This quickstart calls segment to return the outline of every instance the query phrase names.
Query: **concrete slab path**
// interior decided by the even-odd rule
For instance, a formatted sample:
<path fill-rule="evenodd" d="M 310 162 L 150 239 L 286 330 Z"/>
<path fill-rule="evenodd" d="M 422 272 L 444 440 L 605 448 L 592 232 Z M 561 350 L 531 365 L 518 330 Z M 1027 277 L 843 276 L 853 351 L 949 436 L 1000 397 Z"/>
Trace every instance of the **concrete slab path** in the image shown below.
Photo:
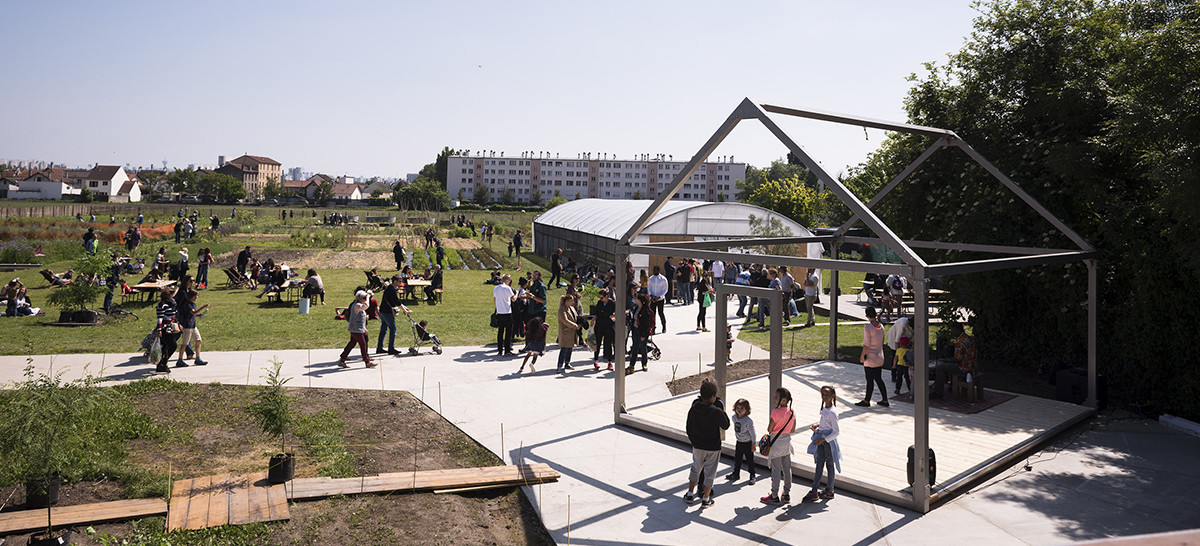
<path fill-rule="evenodd" d="M 558 484 L 531 487 L 527 492 L 556 540 L 564 544 L 873 544 L 1043 544 L 1200 527 L 1200 472 L 1195 465 L 1200 439 L 1171 431 L 1151 421 L 1100 419 L 1059 439 L 1049 448 L 1016 465 L 925 516 L 847 494 L 828 502 L 798 504 L 809 483 L 796 482 L 791 507 L 763 506 L 757 499 L 768 492 L 769 482 L 727 484 L 728 459 L 719 465 L 715 506 L 705 509 L 683 503 L 691 448 L 612 424 L 612 372 L 592 370 L 590 354 L 575 352 L 576 369 L 565 376 L 554 373 L 557 350 L 553 345 L 534 373 L 515 374 L 521 358 L 499 357 L 484 347 L 447 347 L 443 355 L 383 357 L 379 368 L 367 369 L 355 359 L 350 370 L 336 367 L 342 339 L 330 341 L 331 349 L 203 353 L 211 365 L 174 370 L 175 380 L 237 384 L 260 383 L 263 368 L 278 357 L 293 386 L 408 390 L 506 461 L 547 462 L 564 476 Z M 677 329 L 695 326 L 696 306 L 667 308 L 669 333 L 656 336 L 664 358 L 628 379 L 628 402 L 631 406 L 667 397 L 673 366 L 679 376 L 694 374 L 698 359 L 711 361 L 715 335 Z M 121 382 L 145 377 L 151 368 L 138 354 L 36 355 L 31 362 L 40 371 L 63 371 L 68 378 L 80 375 L 85 366 Z M 27 357 L 0 357 L 0 383 L 19 379 Z M 732 354 L 743 359 L 752 350 L 738 341 Z"/>

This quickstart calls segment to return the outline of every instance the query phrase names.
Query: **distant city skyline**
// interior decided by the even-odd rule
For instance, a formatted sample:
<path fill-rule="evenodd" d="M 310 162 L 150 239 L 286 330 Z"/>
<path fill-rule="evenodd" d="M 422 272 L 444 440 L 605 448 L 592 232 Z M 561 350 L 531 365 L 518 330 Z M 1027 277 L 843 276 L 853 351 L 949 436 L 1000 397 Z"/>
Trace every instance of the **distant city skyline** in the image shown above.
<path fill-rule="evenodd" d="M 745 96 L 758 102 L 904 121 L 903 101 L 911 84 L 906 77 L 960 49 L 977 13 L 967 0 L 935 0 L 923 3 L 775 1 L 738 4 L 666 0 L 644 3 L 502 5 L 485 2 L 435 3 L 362 2 L 350 5 L 218 1 L 204 4 L 80 3 L 5 3 L 0 10 L 6 28 L 0 63 L 23 84 L 4 86 L 0 99 L 10 106 L 0 138 L 0 156 L 47 161 L 78 167 L 102 164 L 149 168 L 215 165 L 217 156 L 265 155 L 289 167 L 338 176 L 403 178 L 434 160 L 441 149 L 502 149 L 511 157 L 523 150 L 549 150 L 566 158 L 587 153 L 633 158 L 642 153 L 689 159 Z M 775 117 L 776 121 L 833 175 L 860 162 L 884 140 L 884 132 Z M 787 151 L 759 124 L 749 123 L 734 131 L 716 152 L 761 168 Z"/>

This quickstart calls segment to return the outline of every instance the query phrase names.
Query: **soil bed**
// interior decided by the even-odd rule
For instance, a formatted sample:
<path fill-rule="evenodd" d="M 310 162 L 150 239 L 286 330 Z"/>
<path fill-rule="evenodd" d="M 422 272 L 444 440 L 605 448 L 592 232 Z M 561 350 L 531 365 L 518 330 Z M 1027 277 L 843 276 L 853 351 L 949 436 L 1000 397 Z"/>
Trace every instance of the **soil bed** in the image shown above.
<path fill-rule="evenodd" d="M 409 493 L 339 497 L 292 504 L 290 521 L 205 531 L 162 533 L 163 517 L 94 526 L 95 535 L 76 534 L 78 544 L 102 544 L 101 536 L 135 544 L 158 543 L 168 536 L 171 544 L 239 543 L 244 544 L 550 544 L 554 543 L 520 488 L 503 488 L 459 494 Z M 288 434 L 288 450 L 297 452 L 297 477 L 332 475 L 336 477 L 370 475 L 386 472 L 499 465 L 503 462 L 407 392 L 288 388 L 296 398 L 293 407 L 320 431 L 342 436 L 330 446 L 303 445 L 296 435 Z M 279 445 L 263 435 L 245 411 L 253 395 L 253 388 L 210 384 L 149 392 L 135 397 L 135 405 L 165 431 L 159 438 L 135 440 L 129 444 L 130 464 L 179 479 L 225 473 L 247 473 L 265 470 L 269 451 L 277 450 Z M 64 485 L 60 506 L 124 498 L 121 483 L 106 481 Z M 10 505 L 24 498 L 23 485 L 0 489 L 0 501 L 6 501 L 5 511 L 24 508 Z M 24 544 L 28 535 L 5 538 L 10 544 Z"/>

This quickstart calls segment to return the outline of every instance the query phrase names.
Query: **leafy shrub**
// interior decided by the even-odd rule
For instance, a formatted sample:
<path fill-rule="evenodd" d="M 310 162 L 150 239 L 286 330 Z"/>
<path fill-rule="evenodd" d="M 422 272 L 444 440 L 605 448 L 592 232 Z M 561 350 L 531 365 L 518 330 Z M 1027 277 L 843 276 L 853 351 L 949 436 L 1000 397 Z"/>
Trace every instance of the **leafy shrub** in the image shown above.
<path fill-rule="evenodd" d="M 16 239 L 0 244 L 0 263 L 34 263 L 36 246 L 33 242 L 23 239 Z"/>
<path fill-rule="evenodd" d="M 471 238 L 472 234 L 471 229 L 467 227 L 455 227 L 449 231 L 449 237 L 454 238 Z"/>
<path fill-rule="evenodd" d="M 347 233 L 343 230 L 333 230 L 304 230 L 292 232 L 290 239 L 292 245 L 304 248 L 345 248 L 347 240 Z"/>

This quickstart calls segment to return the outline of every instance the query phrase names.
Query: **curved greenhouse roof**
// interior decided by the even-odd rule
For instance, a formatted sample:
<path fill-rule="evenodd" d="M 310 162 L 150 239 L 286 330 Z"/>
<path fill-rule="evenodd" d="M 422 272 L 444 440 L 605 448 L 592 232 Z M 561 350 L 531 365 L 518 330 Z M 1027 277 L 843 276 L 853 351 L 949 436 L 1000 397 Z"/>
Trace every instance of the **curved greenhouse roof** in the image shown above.
<path fill-rule="evenodd" d="M 606 257 L 614 252 L 616 243 L 654 202 L 650 200 L 619 200 L 590 198 L 571 201 L 553 208 L 534 219 L 534 249 L 537 254 L 546 256 L 558 247 L 580 254 Z M 732 202 L 719 203 L 669 200 L 633 242 L 653 242 L 657 240 L 696 240 L 752 237 L 749 216 L 776 219 L 790 232 L 779 236 L 812 236 L 810 230 L 783 215 L 754 205 Z M 820 256 L 821 244 L 809 244 L 808 253 L 812 256 Z"/>

